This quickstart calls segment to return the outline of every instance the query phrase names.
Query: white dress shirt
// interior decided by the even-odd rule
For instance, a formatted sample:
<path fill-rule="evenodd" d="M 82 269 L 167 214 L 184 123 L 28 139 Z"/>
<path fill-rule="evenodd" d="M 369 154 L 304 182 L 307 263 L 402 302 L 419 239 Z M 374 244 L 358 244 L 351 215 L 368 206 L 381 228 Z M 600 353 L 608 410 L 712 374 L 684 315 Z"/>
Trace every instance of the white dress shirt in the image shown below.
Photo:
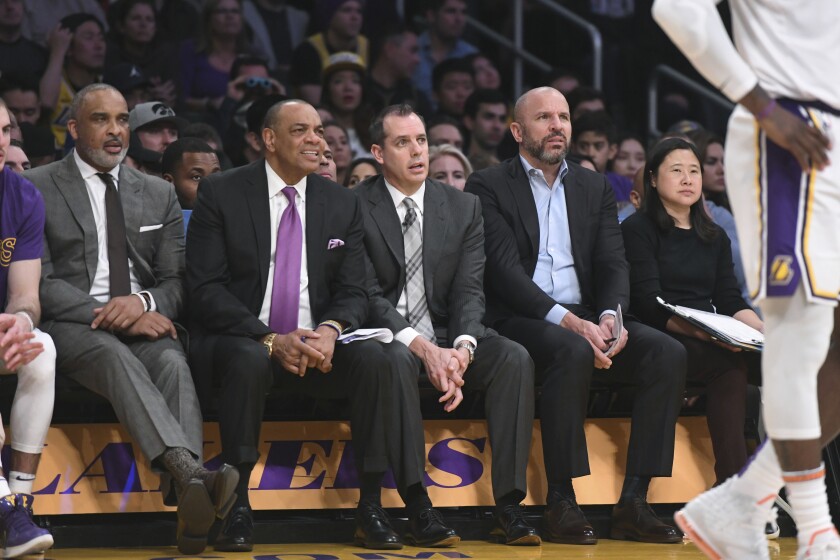
<path fill-rule="evenodd" d="M 289 205 L 289 201 L 282 191 L 286 186 L 293 186 L 297 192 L 295 199 L 295 205 L 300 218 L 302 229 L 300 292 L 298 323 L 299 328 L 311 329 L 315 327 L 312 316 L 308 289 L 309 285 L 306 234 L 306 177 L 294 185 L 287 185 L 266 162 L 265 166 L 267 174 L 271 231 L 271 240 L 268 279 L 265 294 L 259 316 L 260 320 L 265 324 L 269 324 L 275 267 L 275 261 L 277 241 L 277 232 L 282 214 Z"/>
<path fill-rule="evenodd" d="M 99 171 L 80 158 L 78 152 L 74 150 L 74 158 L 86 186 L 96 227 L 98 251 L 97 265 L 93 281 L 90 288 L 89 294 L 100 302 L 106 303 L 111 299 L 110 292 L 110 281 L 109 262 L 107 242 L 107 220 L 105 208 L 105 199 L 106 185 L 98 175 Z M 130 287 L 133 294 L 138 294 L 143 290 L 138 280 L 134 264 L 130 256 L 128 260 L 129 268 Z M 112 177 L 119 192 L 119 164 L 108 172 Z M 151 293 L 143 291 L 148 295 L 151 302 L 151 311 L 155 311 L 157 307 Z"/>
<path fill-rule="evenodd" d="M 415 193 L 410 196 L 406 196 L 386 180 L 385 181 L 386 186 L 395 206 L 400 224 L 404 222 L 407 210 L 403 204 L 404 199 L 409 198 L 415 203 L 418 213 L 418 222 L 420 226 L 422 235 L 423 228 L 424 206 L 425 181 Z M 408 347 L 419 334 L 413 327 L 408 327 L 395 334 L 395 339 Z M 407 317 L 408 313 L 408 308 L 405 288 L 400 295 L 396 308 L 397 312 L 403 317 Z M 460 335 L 454 340 L 453 347 L 463 340 L 473 343 L 473 347 L 477 347 L 477 342 L 475 338 L 469 335 Z"/>

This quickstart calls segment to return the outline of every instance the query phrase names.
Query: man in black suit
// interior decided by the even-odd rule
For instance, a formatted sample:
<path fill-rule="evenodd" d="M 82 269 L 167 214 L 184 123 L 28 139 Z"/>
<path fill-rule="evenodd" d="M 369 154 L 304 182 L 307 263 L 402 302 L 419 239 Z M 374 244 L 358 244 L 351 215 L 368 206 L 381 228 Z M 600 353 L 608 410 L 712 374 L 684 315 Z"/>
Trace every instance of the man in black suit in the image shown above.
<path fill-rule="evenodd" d="M 479 199 L 428 178 L 428 146 L 424 122 L 409 105 L 395 105 L 384 109 L 371 126 L 373 155 L 382 166 L 382 175 L 369 179 L 356 188 L 365 217 L 365 244 L 370 261 L 369 274 L 371 297 L 369 324 L 390 328 L 397 338 L 393 345 L 402 353 L 398 376 L 393 378 L 392 406 L 395 416 L 388 432 L 393 466 L 399 490 L 407 505 L 409 524 L 406 541 L 421 546 L 442 546 L 456 543 L 458 538 L 433 509 L 424 487 L 425 455 L 417 380 L 424 369 L 434 387 L 442 393 L 440 401 L 449 413 L 462 401 L 462 390 L 484 391 L 492 457 L 492 480 L 497 509 L 493 535 L 506 544 L 540 545 L 539 535 L 525 522 L 519 504 L 526 494 L 526 473 L 533 420 L 533 364 L 523 347 L 482 326 L 484 303 L 482 284 L 484 261 L 482 220 Z"/>
<path fill-rule="evenodd" d="M 266 395 L 275 383 L 285 390 L 327 398 L 350 398 L 353 445 L 364 492 L 368 473 L 384 473 L 388 468 L 383 411 L 393 368 L 390 346 L 373 341 L 335 344 L 340 332 L 360 326 L 367 314 L 362 212 L 358 199 L 349 191 L 315 174 L 324 148 L 323 127 L 315 109 L 304 101 L 292 100 L 276 103 L 267 113 L 262 131 L 267 157 L 241 168 L 209 176 L 201 182 L 187 237 L 187 282 L 192 324 L 191 358 L 201 395 L 215 382 L 220 385 L 219 415 L 223 457 L 241 471 L 238 499 L 214 546 L 221 551 L 251 551 L 253 544 L 253 521 L 247 492 L 250 475 L 259 457 L 258 446 Z"/>
<path fill-rule="evenodd" d="M 485 222 L 487 267 L 485 282 L 488 301 L 487 324 L 524 345 L 534 360 L 541 389 L 539 406 L 548 490 L 544 537 L 554 542 L 588 544 L 596 542 L 594 531 L 577 505 L 571 479 L 589 474 L 584 427 L 591 378 L 602 384 L 635 386 L 635 396 L 624 486 L 612 515 L 611 538 L 659 542 L 680 542 L 681 537 L 674 528 L 659 521 L 646 502 L 648 484 L 652 476 L 670 476 L 673 461 L 674 433 L 685 377 L 685 351 L 669 337 L 626 316 L 623 331 L 612 341 L 617 308 L 628 309 L 629 279 L 613 193 L 605 178 L 564 160 L 571 132 L 568 103 L 556 89 L 545 87 L 527 92 L 517 101 L 511 131 L 519 146 L 519 156 L 470 176 L 466 190 L 479 196 Z"/>

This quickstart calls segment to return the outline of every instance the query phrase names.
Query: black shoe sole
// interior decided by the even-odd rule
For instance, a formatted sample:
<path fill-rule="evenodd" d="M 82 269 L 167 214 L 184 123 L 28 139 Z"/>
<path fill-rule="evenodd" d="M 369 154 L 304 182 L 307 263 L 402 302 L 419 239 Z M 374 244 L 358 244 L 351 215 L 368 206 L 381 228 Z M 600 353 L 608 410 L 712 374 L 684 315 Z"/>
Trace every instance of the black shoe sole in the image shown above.
<path fill-rule="evenodd" d="M 497 543 L 512 546 L 541 546 L 542 540 L 539 535 L 533 534 L 523 536 L 513 540 L 508 540 L 508 538 L 502 529 L 494 529 L 490 534 L 491 540 Z"/>
<path fill-rule="evenodd" d="M 215 518 L 215 509 L 205 486 L 200 480 L 192 479 L 184 488 L 178 507 L 178 518 L 177 541 L 178 550 L 185 555 L 197 555 L 205 550 L 207 543 L 207 536 Z"/>
<path fill-rule="evenodd" d="M 611 530 L 610 535 L 610 539 L 615 540 L 620 540 L 641 542 L 655 544 L 676 544 L 684 542 L 682 536 L 664 537 L 643 537 L 630 532 L 618 530 Z"/>
<path fill-rule="evenodd" d="M 423 542 L 419 541 L 409 534 L 407 534 L 404 540 L 408 545 L 416 547 L 433 548 L 446 548 L 453 547 L 459 543 L 461 539 L 459 536 L 455 535 L 435 541 L 429 541 Z"/>
<path fill-rule="evenodd" d="M 253 543 L 231 543 L 227 544 L 223 543 L 216 543 L 213 547 L 214 550 L 220 552 L 249 552 L 253 551 Z"/>
<path fill-rule="evenodd" d="M 577 545 L 596 545 L 598 540 L 597 537 L 587 538 L 578 538 L 574 539 L 570 538 L 557 537 L 545 536 L 544 539 L 545 541 L 554 543 L 558 544 Z"/>
<path fill-rule="evenodd" d="M 354 544 L 360 547 L 377 550 L 401 550 L 404 546 L 401 542 L 392 543 L 370 543 L 366 542 L 363 538 L 358 537 L 354 537 Z"/>
<path fill-rule="evenodd" d="M 239 471 L 234 467 L 224 463 L 218 470 L 216 476 L 216 481 L 212 498 L 217 517 L 220 519 L 226 518 L 235 503 L 237 495 L 235 493 L 236 487 L 239 481 Z"/>

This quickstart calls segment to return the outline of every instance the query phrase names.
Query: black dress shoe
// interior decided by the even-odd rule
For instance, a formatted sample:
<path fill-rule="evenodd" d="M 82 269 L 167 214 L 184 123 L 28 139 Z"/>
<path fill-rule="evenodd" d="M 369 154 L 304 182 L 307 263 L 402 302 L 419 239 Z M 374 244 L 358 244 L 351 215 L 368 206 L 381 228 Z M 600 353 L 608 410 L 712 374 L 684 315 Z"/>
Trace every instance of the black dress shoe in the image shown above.
<path fill-rule="evenodd" d="M 160 473 L 160 489 L 164 506 L 173 507 L 178 506 L 178 499 L 176 489 L 176 484 L 175 484 L 171 474 L 167 472 Z"/>
<path fill-rule="evenodd" d="M 445 525 L 442 515 L 433 508 L 429 507 L 421 510 L 409 518 L 407 531 L 405 537 L 406 542 L 412 546 L 427 547 L 452 547 L 461 540 L 454 530 Z"/>
<path fill-rule="evenodd" d="M 520 504 L 508 505 L 503 508 L 501 512 L 495 515 L 495 524 L 490 534 L 497 542 L 508 545 L 531 546 L 537 546 L 541 544 L 541 540 L 535 529 L 526 522 Z"/>
<path fill-rule="evenodd" d="M 366 503 L 359 503 L 356 512 L 356 527 L 354 535 L 354 541 L 356 545 L 374 549 L 398 550 L 404 547 L 391 524 L 389 517 L 382 507 L 376 504 Z"/>
<path fill-rule="evenodd" d="M 543 516 L 543 537 L 548 541 L 557 543 L 587 545 L 596 544 L 597 539 L 593 528 L 575 501 L 571 499 L 561 499 L 556 502 L 547 506 Z"/>
<path fill-rule="evenodd" d="M 239 506 L 233 508 L 225 520 L 223 527 L 216 539 L 214 549 L 221 552 L 249 552 L 253 550 L 253 515 L 250 506 Z"/>
<path fill-rule="evenodd" d="M 663 522 L 658 518 L 645 500 L 640 497 L 623 500 L 613 507 L 610 538 L 620 540 L 631 540 L 652 543 L 682 543 L 682 534 L 674 527 Z"/>
<path fill-rule="evenodd" d="M 216 471 L 209 471 L 203 480 L 214 506 L 217 518 L 225 519 L 233 506 L 235 502 L 236 498 L 235 490 L 239 480 L 239 473 L 237 469 L 230 465 L 224 464 Z"/>
<path fill-rule="evenodd" d="M 181 489 L 178 501 L 177 545 L 180 552 L 185 555 L 198 555 L 205 549 L 209 530 L 215 518 L 215 510 L 206 487 L 201 480 L 193 478 Z"/>

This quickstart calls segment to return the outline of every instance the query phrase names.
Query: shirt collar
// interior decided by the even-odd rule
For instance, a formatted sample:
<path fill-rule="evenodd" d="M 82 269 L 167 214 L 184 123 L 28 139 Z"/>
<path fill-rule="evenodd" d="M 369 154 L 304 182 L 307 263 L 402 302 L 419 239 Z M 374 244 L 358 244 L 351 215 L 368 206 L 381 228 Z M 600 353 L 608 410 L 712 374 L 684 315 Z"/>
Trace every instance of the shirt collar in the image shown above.
<path fill-rule="evenodd" d="M 530 181 L 531 175 L 536 175 L 546 180 L 542 171 L 533 167 L 520 153 L 519 157 L 525 171 Z M 562 184 L 566 175 L 568 172 L 568 165 L 565 159 L 564 159 L 561 164 L 559 172 L 555 181 L 555 183 L 558 181 Z M 554 185 L 550 185 L 549 187 L 550 191 Z M 533 169 L 534 173 L 531 173 Z"/>
<path fill-rule="evenodd" d="M 73 150 L 74 159 L 83 179 L 87 181 L 97 176 L 100 172 L 82 159 L 79 155 L 77 149 Z M 110 174 L 113 178 L 116 185 L 119 185 L 119 164 L 106 173 Z"/>
<path fill-rule="evenodd" d="M 385 184 L 396 208 L 399 208 L 405 198 L 410 198 L 414 201 L 421 216 L 423 215 L 424 207 L 425 181 L 415 193 L 409 197 L 405 195 L 385 179 Z"/>
<path fill-rule="evenodd" d="M 305 176 L 296 184 L 292 185 L 288 185 L 283 181 L 266 160 L 265 165 L 269 191 L 268 195 L 269 199 L 273 199 L 276 196 L 281 193 L 286 186 L 290 186 L 294 187 L 302 201 L 305 203 L 306 199 L 306 194 L 307 176 Z"/>

